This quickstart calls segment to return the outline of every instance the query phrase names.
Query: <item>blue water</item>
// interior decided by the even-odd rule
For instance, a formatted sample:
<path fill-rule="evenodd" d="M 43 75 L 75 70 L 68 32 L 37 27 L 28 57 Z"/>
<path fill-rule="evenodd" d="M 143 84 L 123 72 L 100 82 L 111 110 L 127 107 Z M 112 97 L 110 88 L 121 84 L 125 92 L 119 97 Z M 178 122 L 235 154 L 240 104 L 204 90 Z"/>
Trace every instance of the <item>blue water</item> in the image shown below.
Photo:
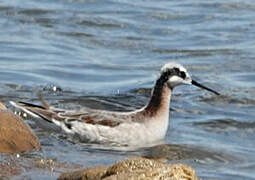
<path fill-rule="evenodd" d="M 206 85 L 221 92 L 222 96 L 218 97 L 194 87 L 185 86 L 176 88 L 173 96 L 170 127 L 165 141 L 167 147 L 181 147 L 172 151 L 182 154 L 175 159 L 170 154 L 165 155 L 159 148 L 148 150 L 150 155 L 166 156 L 169 161 L 177 160 L 183 163 L 192 165 L 202 179 L 255 179 L 255 123 L 254 119 L 255 115 L 255 85 L 254 81 L 255 73 L 255 2 L 250 0 L 238 1 L 234 0 L 222 1 L 218 0 L 208 1 L 201 0 L 177 1 L 156 0 L 132 1 L 119 0 L 114 1 L 78 0 L 58 0 L 54 1 L 46 0 L 14 0 L 12 1 L 0 1 L 0 96 L 2 101 L 8 105 L 8 101 L 25 101 L 39 103 L 33 90 L 40 89 L 47 101 L 55 106 L 75 109 L 80 106 L 85 106 L 114 110 L 130 110 L 141 106 L 147 102 L 155 79 L 161 66 L 170 61 L 175 61 L 184 65 L 189 71 L 193 78 Z M 57 129 L 40 121 L 32 119 L 28 121 L 40 139 L 43 151 L 39 156 L 55 159 L 59 162 L 71 162 L 86 166 L 91 166 L 99 164 L 110 164 L 116 161 L 134 155 L 129 152 L 116 152 L 111 150 L 101 151 L 86 145 L 68 141 L 60 135 Z M 40 174 L 36 171 L 30 170 L 17 177 L 40 177 L 56 179 L 60 172 L 51 173 L 47 171 Z M 54 86 L 58 87 L 58 92 L 53 91 Z M 140 156 L 141 152 L 132 152 Z"/>

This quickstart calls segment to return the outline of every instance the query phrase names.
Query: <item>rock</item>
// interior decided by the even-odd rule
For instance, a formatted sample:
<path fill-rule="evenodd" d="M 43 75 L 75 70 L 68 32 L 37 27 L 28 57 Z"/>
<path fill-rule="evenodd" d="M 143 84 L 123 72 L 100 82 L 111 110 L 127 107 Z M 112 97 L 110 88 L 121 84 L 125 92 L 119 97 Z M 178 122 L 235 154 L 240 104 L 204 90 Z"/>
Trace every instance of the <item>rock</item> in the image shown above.
<path fill-rule="evenodd" d="M 179 164 L 166 164 L 158 162 L 157 161 L 143 158 L 131 158 L 133 159 L 128 159 L 117 163 L 111 166 L 107 166 L 101 167 L 90 168 L 74 172 L 64 173 L 59 177 L 59 180 L 102 180 L 100 179 L 107 180 L 124 180 L 128 179 L 137 180 L 145 179 L 148 180 L 155 179 L 159 179 L 180 180 L 178 179 L 187 180 L 199 180 L 194 170 L 190 166 Z"/>
<path fill-rule="evenodd" d="M 37 137 L 35 135 L 29 127 L 29 126 L 24 123 L 22 119 L 12 113 L 8 111 L 6 107 L 0 102 L 0 153 L 7 153 L 11 154 L 34 150 L 34 149 L 39 150 L 40 150 L 40 144 Z"/>
<path fill-rule="evenodd" d="M 27 157 L 26 155 L 20 155 L 19 157 L 14 155 L 2 154 L 0 156 L 1 160 L 0 161 L 0 180 L 5 179 L 55 179 L 59 176 L 60 172 L 64 172 L 71 169 L 73 170 L 82 168 L 82 166 L 78 164 L 71 163 L 65 162 L 60 162 L 55 159 L 47 158 L 35 155 L 36 154 L 41 154 L 39 153 L 34 153 L 34 155 L 32 156 Z M 40 178 L 40 175 L 43 175 L 43 178 Z"/>
<path fill-rule="evenodd" d="M 97 166 L 99 167 L 89 168 L 72 172 L 64 173 L 59 177 L 59 180 L 101 180 L 105 176 L 108 166 Z"/>

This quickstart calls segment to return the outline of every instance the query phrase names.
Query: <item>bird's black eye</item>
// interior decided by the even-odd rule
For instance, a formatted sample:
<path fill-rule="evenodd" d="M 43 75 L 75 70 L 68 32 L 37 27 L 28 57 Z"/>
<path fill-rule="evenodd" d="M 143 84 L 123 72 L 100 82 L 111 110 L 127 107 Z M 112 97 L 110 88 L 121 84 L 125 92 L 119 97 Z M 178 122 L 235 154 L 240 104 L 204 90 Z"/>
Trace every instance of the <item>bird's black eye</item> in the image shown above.
<path fill-rule="evenodd" d="M 175 67 L 175 68 L 172 69 L 177 73 L 181 72 L 180 71 L 179 69 Z"/>
<path fill-rule="evenodd" d="M 183 79 L 187 78 L 186 77 L 186 73 L 184 71 L 180 71 L 180 77 Z"/>

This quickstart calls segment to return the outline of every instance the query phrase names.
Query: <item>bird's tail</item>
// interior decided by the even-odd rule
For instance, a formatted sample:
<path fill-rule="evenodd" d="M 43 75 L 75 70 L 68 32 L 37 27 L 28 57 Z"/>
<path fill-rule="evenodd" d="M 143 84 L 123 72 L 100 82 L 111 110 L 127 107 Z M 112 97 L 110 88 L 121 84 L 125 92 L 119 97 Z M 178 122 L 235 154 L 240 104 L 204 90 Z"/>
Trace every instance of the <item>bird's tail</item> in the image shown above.
<path fill-rule="evenodd" d="M 43 98 L 38 92 L 37 95 L 39 99 L 41 102 L 42 106 L 29 103 L 23 102 L 16 102 L 10 101 L 10 104 L 17 108 L 18 108 L 32 116 L 38 118 L 42 118 L 47 121 L 52 123 L 52 119 L 57 116 L 57 112 L 52 108 L 50 106 Z"/>

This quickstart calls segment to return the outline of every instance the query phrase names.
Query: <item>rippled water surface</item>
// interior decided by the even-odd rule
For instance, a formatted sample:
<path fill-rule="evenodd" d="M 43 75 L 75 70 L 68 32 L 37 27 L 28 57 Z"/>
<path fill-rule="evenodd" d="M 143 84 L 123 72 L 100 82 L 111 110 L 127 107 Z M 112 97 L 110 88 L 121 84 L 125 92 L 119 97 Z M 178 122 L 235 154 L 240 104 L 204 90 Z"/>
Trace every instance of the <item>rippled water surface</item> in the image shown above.
<path fill-rule="evenodd" d="M 21 100 L 35 103 L 39 103 L 34 93 L 35 88 L 41 90 L 46 100 L 55 106 L 74 109 L 85 105 L 94 108 L 114 110 L 130 110 L 143 106 L 148 100 L 150 92 L 159 69 L 165 62 L 174 61 L 184 64 L 195 79 L 224 94 L 219 97 L 194 87 L 184 86 L 175 89 L 171 106 L 171 122 L 164 145 L 128 152 L 93 146 L 71 141 L 59 133 L 56 127 L 41 120 L 31 119 L 27 121 L 39 137 L 43 150 L 39 153 L 24 155 L 23 159 L 51 158 L 61 163 L 73 163 L 77 165 L 90 166 L 101 164 L 110 164 L 116 161 L 132 156 L 140 156 L 160 158 L 164 157 L 170 162 L 180 162 L 188 164 L 195 168 L 200 178 L 207 179 L 255 179 L 255 97 L 255 2 L 251 0 L 238 1 L 234 0 L 223 1 L 217 0 L 209 1 L 199 0 L 167 1 L 145 0 L 141 1 L 125 0 L 108 1 L 86 0 L 14 0 L 12 1 L 0 1 L 0 95 L 2 101 L 8 105 L 9 100 L 17 101 Z M 48 171 L 24 169 L 24 173 L 16 178 L 36 177 L 56 179 L 61 170 L 52 173 Z M 1 155 L 2 161 L 10 161 L 8 156 Z M 57 86 L 57 91 L 53 91 L 53 86 Z"/>

